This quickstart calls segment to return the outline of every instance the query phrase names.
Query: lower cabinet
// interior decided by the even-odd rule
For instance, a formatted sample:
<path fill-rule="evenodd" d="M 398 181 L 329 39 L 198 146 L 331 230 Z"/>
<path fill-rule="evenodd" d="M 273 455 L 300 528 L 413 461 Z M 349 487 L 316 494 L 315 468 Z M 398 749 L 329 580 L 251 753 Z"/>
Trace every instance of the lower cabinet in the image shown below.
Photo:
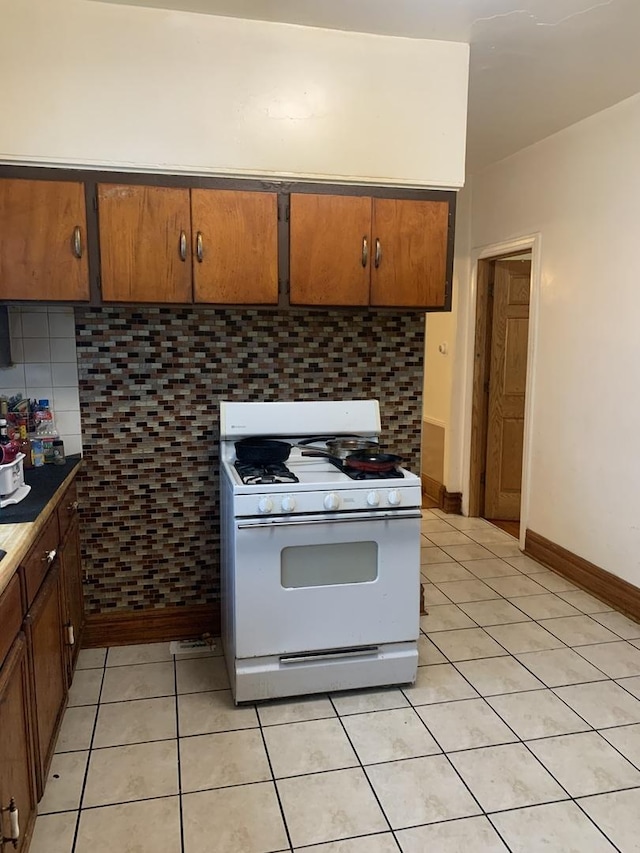
<path fill-rule="evenodd" d="M 38 799 L 42 796 L 59 726 L 66 704 L 68 678 L 67 674 L 66 653 L 63 637 L 63 606 L 60 564 L 57 560 L 52 566 L 25 619 L 25 627 L 28 643 L 33 682 L 36 763 L 36 776 Z"/>
<path fill-rule="evenodd" d="M 42 525 L 37 539 L 0 596 L 0 853 L 27 853 L 37 812 L 37 804 L 44 794 L 45 785 L 77 658 L 83 625 L 83 594 L 77 494 L 73 481 L 51 515 Z"/>
<path fill-rule="evenodd" d="M 36 805 L 35 766 L 31 725 L 31 707 L 30 682 L 26 638 L 21 631 L 15 639 L 0 671 L 0 850 L 4 853 L 15 849 L 12 840 L 17 837 L 17 851 L 27 851 L 36 815 Z"/>
<path fill-rule="evenodd" d="M 84 620 L 83 583 L 78 518 L 74 516 L 67 531 L 60 550 L 65 611 L 63 626 L 63 638 L 66 649 L 66 667 L 68 683 L 70 685 L 79 652 Z"/>

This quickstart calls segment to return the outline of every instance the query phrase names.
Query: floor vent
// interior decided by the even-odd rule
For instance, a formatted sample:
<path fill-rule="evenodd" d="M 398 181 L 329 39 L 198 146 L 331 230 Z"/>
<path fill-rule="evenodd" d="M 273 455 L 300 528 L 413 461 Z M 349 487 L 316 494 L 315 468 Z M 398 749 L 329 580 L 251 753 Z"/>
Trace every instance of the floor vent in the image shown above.
<path fill-rule="evenodd" d="M 193 656 L 199 654 L 210 654 L 216 651 L 216 642 L 212 640 L 198 639 L 193 639 L 189 640 L 172 641 L 170 644 L 170 654 L 177 656 Z"/>

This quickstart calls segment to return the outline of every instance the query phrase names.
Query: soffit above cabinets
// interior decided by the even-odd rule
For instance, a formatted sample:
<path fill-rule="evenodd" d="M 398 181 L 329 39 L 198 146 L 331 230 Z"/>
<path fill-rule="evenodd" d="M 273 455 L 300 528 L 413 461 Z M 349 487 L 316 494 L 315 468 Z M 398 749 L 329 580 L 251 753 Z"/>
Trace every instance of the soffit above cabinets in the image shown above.
<path fill-rule="evenodd" d="M 635 44 L 640 27 L 640 3 L 636 0 L 435 0 L 324 0 L 311 0 L 105 0 L 109 2 L 316 27 L 413 38 L 465 42 L 471 44 L 467 161 L 469 174 L 567 126 L 635 94 L 640 88 L 640 52 Z"/>

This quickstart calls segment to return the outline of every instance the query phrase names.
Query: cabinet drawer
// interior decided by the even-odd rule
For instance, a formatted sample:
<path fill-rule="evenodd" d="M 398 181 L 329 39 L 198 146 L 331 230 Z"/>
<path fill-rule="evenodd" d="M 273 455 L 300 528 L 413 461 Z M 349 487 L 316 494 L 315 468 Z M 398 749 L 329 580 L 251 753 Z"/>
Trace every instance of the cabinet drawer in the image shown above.
<path fill-rule="evenodd" d="M 25 559 L 22 565 L 27 596 L 27 606 L 30 607 L 41 584 L 51 564 L 57 555 L 59 544 L 58 517 L 55 511 L 45 525 L 35 545 Z"/>
<path fill-rule="evenodd" d="M 60 501 L 57 509 L 59 524 L 60 543 L 63 541 L 71 523 L 78 510 L 77 488 L 75 479 L 67 489 Z"/>
<path fill-rule="evenodd" d="M 19 578 L 16 573 L 10 581 L 0 599 L 0 665 L 1 665 L 20 629 L 23 617 Z"/>

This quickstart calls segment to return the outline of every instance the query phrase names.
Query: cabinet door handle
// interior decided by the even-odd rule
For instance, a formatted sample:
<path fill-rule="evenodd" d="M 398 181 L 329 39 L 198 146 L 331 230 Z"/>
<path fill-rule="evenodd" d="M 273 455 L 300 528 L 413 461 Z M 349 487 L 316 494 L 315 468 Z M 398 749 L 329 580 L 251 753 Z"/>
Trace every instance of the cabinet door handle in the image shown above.
<path fill-rule="evenodd" d="M 67 508 L 69 512 L 77 512 L 79 505 L 79 504 L 78 500 L 74 500 L 73 502 L 69 504 Z"/>
<path fill-rule="evenodd" d="M 375 268 L 379 267 L 382 259 L 382 255 L 381 242 L 379 238 L 376 238 L 375 245 Z"/>
<path fill-rule="evenodd" d="M 202 232 L 198 231 L 196 238 L 196 256 L 199 263 L 203 263 L 203 237 Z"/>
<path fill-rule="evenodd" d="M 363 236 L 362 243 L 362 252 L 361 259 L 362 267 L 365 268 L 367 264 L 369 252 L 367 236 Z"/>
<path fill-rule="evenodd" d="M 81 259 L 83 254 L 81 230 L 79 226 L 75 226 L 73 233 L 73 254 L 77 259 Z"/>
<path fill-rule="evenodd" d="M 69 623 L 66 627 L 67 640 L 67 644 L 72 647 L 75 645 L 75 636 L 73 624 Z"/>
<path fill-rule="evenodd" d="M 43 555 L 42 561 L 47 563 L 50 565 L 55 560 L 57 553 L 57 549 L 53 549 L 49 551 L 46 551 L 44 557 Z"/>
<path fill-rule="evenodd" d="M 0 833 L 0 843 L 3 844 L 12 843 L 14 848 L 17 848 L 20 839 L 19 816 L 18 808 L 16 806 L 14 798 L 11 797 L 9 807 L 5 810 L 9 812 L 10 824 L 11 837 L 3 837 Z"/>
<path fill-rule="evenodd" d="M 183 229 L 180 233 L 179 246 L 179 253 L 181 261 L 186 261 L 187 253 L 187 243 L 186 234 Z"/>

